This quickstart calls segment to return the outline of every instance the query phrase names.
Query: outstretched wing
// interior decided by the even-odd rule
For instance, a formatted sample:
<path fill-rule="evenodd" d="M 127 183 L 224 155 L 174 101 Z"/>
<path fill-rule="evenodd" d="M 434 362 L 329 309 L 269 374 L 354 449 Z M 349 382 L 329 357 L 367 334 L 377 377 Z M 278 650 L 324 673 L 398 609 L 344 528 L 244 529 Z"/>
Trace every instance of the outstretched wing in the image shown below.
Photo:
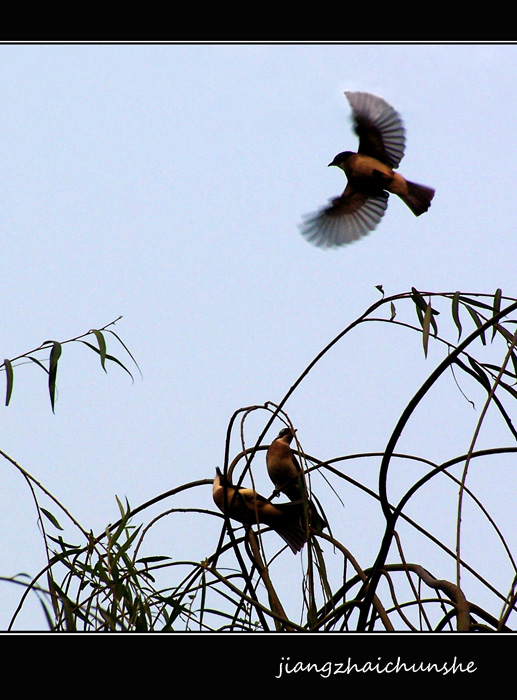
<path fill-rule="evenodd" d="M 369 93 L 359 92 L 345 92 L 353 112 L 353 116 L 355 123 L 355 131 L 359 138 L 359 152 L 377 159 L 393 168 L 397 168 L 404 154 L 405 146 L 405 130 L 400 115 L 383 99 Z"/>
<path fill-rule="evenodd" d="M 323 247 L 336 247 L 354 242 L 370 232 L 375 228 L 384 214 L 388 203 L 388 192 L 382 192 L 374 197 L 353 191 L 348 185 L 342 195 L 331 200 L 328 206 L 313 214 L 306 216 L 300 227 L 302 234 L 313 244 Z"/>

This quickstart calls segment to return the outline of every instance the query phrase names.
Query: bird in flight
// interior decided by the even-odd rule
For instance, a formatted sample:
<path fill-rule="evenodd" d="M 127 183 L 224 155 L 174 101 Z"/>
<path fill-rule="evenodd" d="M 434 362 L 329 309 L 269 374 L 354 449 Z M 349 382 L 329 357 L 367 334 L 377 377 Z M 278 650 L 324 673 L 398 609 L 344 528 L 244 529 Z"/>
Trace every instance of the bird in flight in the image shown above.
<path fill-rule="evenodd" d="M 345 151 L 337 154 L 329 166 L 337 166 L 343 170 L 347 178 L 346 188 L 341 195 L 330 200 L 329 204 L 315 213 L 305 217 L 300 231 L 311 242 L 320 247 L 338 247 L 358 240 L 376 227 L 387 208 L 389 193 L 397 194 L 416 217 L 429 210 L 435 189 L 411 182 L 395 171 L 404 155 L 405 145 L 405 132 L 400 115 L 383 98 L 364 92 L 344 92 L 352 109 L 355 132 L 359 138 L 358 152 Z"/>

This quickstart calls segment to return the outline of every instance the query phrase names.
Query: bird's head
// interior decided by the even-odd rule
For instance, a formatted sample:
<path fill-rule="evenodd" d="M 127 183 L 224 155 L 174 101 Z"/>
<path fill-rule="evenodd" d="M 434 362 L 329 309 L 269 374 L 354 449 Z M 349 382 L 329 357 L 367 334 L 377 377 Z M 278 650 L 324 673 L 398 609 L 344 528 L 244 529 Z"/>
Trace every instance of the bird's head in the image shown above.
<path fill-rule="evenodd" d="M 344 164 L 353 153 L 349 151 L 345 151 L 340 153 L 335 156 L 333 160 L 328 167 L 333 166 L 337 166 L 344 170 Z"/>
<path fill-rule="evenodd" d="M 281 429 L 276 439 L 281 439 L 287 437 L 288 439 L 289 444 L 295 435 L 296 430 L 289 427 L 288 427 Z"/>
<path fill-rule="evenodd" d="M 219 467 L 216 467 L 216 476 L 214 481 L 214 485 L 222 486 L 223 484 L 226 485 L 228 484 L 228 481 L 224 476 L 222 472 Z"/>

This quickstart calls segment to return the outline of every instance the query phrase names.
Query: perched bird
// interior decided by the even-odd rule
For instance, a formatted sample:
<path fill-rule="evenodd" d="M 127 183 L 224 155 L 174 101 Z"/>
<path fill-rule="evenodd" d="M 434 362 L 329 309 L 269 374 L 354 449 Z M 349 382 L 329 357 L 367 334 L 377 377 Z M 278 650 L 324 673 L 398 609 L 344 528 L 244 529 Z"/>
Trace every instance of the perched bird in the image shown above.
<path fill-rule="evenodd" d="M 362 92 L 344 92 L 352 108 L 356 135 L 360 138 L 358 152 L 345 151 L 338 154 L 329 165 L 341 168 L 347 177 L 347 185 L 341 196 L 331 199 L 328 206 L 306 217 L 301 227 L 302 234 L 315 245 L 326 247 L 335 247 L 353 242 L 373 230 L 379 222 L 387 208 L 389 193 L 397 194 L 417 217 L 428 210 L 435 193 L 434 189 L 408 181 L 398 173 L 394 172 L 403 157 L 405 148 L 405 131 L 399 114 L 383 99 L 371 94 Z"/>
<path fill-rule="evenodd" d="M 247 525 L 262 523 L 269 526 L 281 536 L 295 554 L 302 549 L 307 539 L 306 530 L 303 526 L 303 517 L 304 507 L 303 503 L 286 503 L 275 505 L 252 489 L 241 487 L 237 488 L 225 479 L 221 472 L 217 467 L 213 487 L 213 498 L 215 503 L 221 511 L 233 519 Z"/>
<path fill-rule="evenodd" d="M 278 493 L 283 493 L 292 501 L 301 501 L 308 506 L 310 523 L 314 531 L 321 532 L 326 523 L 316 510 L 313 503 L 308 500 L 304 479 L 300 465 L 290 446 L 296 432 L 289 427 L 282 429 L 269 447 L 266 454 L 266 463 L 268 474 Z"/>

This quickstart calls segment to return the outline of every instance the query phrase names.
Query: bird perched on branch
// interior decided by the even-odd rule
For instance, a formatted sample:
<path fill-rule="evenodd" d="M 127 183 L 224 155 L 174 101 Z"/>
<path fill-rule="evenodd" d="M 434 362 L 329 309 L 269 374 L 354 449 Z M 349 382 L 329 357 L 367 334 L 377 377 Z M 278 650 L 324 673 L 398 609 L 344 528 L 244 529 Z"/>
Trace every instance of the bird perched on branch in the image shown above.
<path fill-rule="evenodd" d="M 353 111 L 354 129 L 359 139 L 358 152 L 345 151 L 337 154 L 329 166 L 337 166 L 344 171 L 348 181 L 345 189 L 341 195 L 330 200 L 329 205 L 306 217 L 301 227 L 302 234 L 315 245 L 326 247 L 336 247 L 355 241 L 373 230 L 379 222 L 387 208 L 389 193 L 397 194 L 417 217 L 428 210 L 435 193 L 434 189 L 411 182 L 395 171 L 404 155 L 405 145 L 405 131 L 399 114 L 382 98 L 363 92 L 344 92 Z"/>
<path fill-rule="evenodd" d="M 289 427 L 282 429 L 269 447 L 266 456 L 266 463 L 268 474 L 275 487 L 277 493 L 283 493 L 292 501 L 302 501 L 308 511 L 310 523 L 313 530 L 319 533 L 326 526 L 326 522 L 318 513 L 313 503 L 308 499 L 306 487 L 302 471 L 299 463 L 290 446 L 295 434 L 294 430 Z"/>
<path fill-rule="evenodd" d="M 269 526 L 281 536 L 295 554 L 302 549 L 307 539 L 307 534 L 303 524 L 304 505 L 300 502 L 293 503 L 273 504 L 254 490 L 242 487 L 237 488 L 226 479 L 217 467 L 213 487 L 213 500 L 220 510 L 231 518 L 246 525 L 252 525 L 262 523 Z"/>

